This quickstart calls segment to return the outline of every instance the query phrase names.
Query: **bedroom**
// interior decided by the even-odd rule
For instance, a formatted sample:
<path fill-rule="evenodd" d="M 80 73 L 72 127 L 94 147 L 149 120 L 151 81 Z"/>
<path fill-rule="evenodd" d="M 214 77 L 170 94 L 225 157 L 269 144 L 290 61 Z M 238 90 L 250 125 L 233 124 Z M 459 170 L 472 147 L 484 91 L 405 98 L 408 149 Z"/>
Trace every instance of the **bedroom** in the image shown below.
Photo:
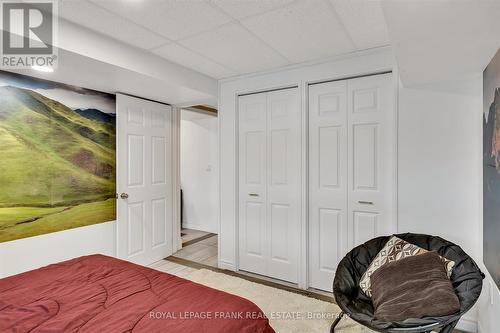
<path fill-rule="evenodd" d="M 34 3 L 27 1 L 1 3 L 3 28 L 0 97 L 0 331 L 125 331 L 194 332 L 203 327 L 206 332 L 329 332 L 352 332 L 391 331 L 386 322 L 372 322 L 344 304 L 341 291 L 350 255 L 364 265 L 353 279 L 357 304 L 366 304 L 373 319 L 373 301 L 360 280 L 377 281 L 365 274 L 391 234 L 455 262 L 443 284 L 455 287 L 448 296 L 461 304 L 450 317 L 416 316 L 404 323 L 387 320 L 397 327 L 419 326 L 419 331 L 496 333 L 500 308 L 500 282 L 498 149 L 498 114 L 500 5 L 497 1 L 248 0 L 178 1 L 59 0 Z M 216 113 L 190 143 L 182 124 L 201 122 L 198 116 L 182 116 L 194 108 L 213 109 Z M 471 273 L 476 284 L 461 294 L 460 275 Z M 199 236 L 186 244 L 181 226 L 199 230 Z M 55 315 L 59 296 L 75 306 Z M 458 245 L 453 255 L 437 245 L 438 239 Z M 111 292 L 109 307 L 100 305 L 103 291 Z M 424 254 L 396 260 L 398 264 L 428 257 Z M 143 285 L 148 279 L 155 282 L 155 296 Z M 91 276 L 105 278 L 100 292 Z M 233 318 L 233 313 L 250 312 L 250 318 Z M 71 290 L 80 297 L 70 297 L 62 291 Z M 194 154 L 183 162 L 183 152 Z M 379 291 L 389 292 L 389 281 Z M 363 243 L 369 254 L 358 252 Z M 405 294 L 417 301 L 417 292 Z M 411 234 L 423 234 L 433 238 L 419 238 Z"/>

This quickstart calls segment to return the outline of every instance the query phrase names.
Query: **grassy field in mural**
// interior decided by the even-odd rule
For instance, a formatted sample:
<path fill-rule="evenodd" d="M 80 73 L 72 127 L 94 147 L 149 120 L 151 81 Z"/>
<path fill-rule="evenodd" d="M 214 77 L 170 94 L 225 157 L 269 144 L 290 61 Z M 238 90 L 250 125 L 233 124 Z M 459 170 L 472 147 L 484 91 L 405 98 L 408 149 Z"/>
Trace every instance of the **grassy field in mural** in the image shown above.
<path fill-rule="evenodd" d="M 104 201 L 88 203 L 69 207 L 46 208 L 26 207 L 0 208 L 0 242 L 43 234 L 68 229 L 95 224 L 100 222 L 114 220 L 116 207 L 114 198 Z"/>
<path fill-rule="evenodd" d="M 94 109 L 89 110 L 73 109 L 34 90 L 6 85 L 0 87 L 0 242 L 113 220 L 115 219 L 115 127 L 114 116 Z"/>

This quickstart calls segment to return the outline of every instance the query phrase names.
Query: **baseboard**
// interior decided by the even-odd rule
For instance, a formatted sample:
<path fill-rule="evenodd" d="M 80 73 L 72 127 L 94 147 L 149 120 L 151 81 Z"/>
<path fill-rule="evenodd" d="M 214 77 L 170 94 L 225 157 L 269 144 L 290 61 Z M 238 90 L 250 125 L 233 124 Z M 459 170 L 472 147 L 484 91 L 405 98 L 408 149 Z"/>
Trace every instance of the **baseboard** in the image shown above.
<path fill-rule="evenodd" d="M 458 329 L 465 332 L 476 333 L 478 332 L 478 325 L 477 321 L 472 320 L 467 318 L 462 317 L 459 321 L 456 327 Z"/>
<path fill-rule="evenodd" d="M 234 264 L 233 263 L 222 260 L 219 259 L 218 264 L 218 268 L 232 271 L 236 271 L 236 268 Z"/>
<path fill-rule="evenodd" d="M 198 230 L 211 233 L 217 233 L 217 230 L 213 230 L 205 225 L 196 223 L 192 223 L 184 221 L 182 224 L 182 228 L 196 230 Z"/>

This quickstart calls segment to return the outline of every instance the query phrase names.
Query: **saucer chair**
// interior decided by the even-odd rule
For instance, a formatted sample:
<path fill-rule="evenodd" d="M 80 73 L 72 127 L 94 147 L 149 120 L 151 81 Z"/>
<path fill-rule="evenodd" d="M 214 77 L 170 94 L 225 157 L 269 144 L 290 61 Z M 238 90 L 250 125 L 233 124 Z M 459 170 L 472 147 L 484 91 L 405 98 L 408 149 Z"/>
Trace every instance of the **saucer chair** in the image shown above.
<path fill-rule="evenodd" d="M 408 242 L 428 250 L 435 251 L 443 257 L 453 260 L 455 264 L 450 279 L 460 303 L 460 311 L 451 315 L 440 317 L 426 317 L 419 319 L 410 319 L 394 322 L 387 322 L 374 319 L 374 309 L 371 300 L 359 287 L 359 281 L 375 257 L 388 241 L 390 236 L 375 238 L 353 249 L 342 259 L 337 268 L 333 286 L 333 291 L 336 302 L 342 311 L 331 326 L 330 333 L 335 332 L 335 328 L 344 314 L 348 316 L 355 321 L 377 332 L 430 332 L 451 333 L 462 315 L 466 313 L 474 304 L 480 296 L 484 275 L 474 261 L 459 246 L 439 237 L 420 234 L 407 233 L 395 235 Z"/>

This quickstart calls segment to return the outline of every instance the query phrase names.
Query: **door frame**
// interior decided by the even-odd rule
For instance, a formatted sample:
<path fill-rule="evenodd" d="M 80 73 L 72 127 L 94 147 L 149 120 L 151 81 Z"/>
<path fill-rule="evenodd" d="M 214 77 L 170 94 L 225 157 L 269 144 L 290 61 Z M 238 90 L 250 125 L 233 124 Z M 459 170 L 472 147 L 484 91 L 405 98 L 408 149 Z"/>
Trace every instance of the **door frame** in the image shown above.
<path fill-rule="evenodd" d="M 301 120 L 300 129 L 301 142 L 300 153 L 302 159 L 300 169 L 301 178 L 300 229 L 300 236 L 298 272 L 298 288 L 307 290 L 310 286 L 309 277 L 309 246 L 308 242 L 309 218 L 308 191 L 309 181 L 308 172 L 309 116 L 309 101 L 308 97 L 310 85 L 327 82 L 345 80 L 388 73 L 392 73 L 393 89 L 393 128 L 394 140 L 392 148 L 393 166 L 393 192 L 392 196 L 393 204 L 392 215 L 393 219 L 392 228 L 394 233 L 398 233 L 398 147 L 399 135 L 398 131 L 399 99 L 399 74 L 397 66 L 383 70 L 379 70 L 318 80 L 301 80 L 287 84 L 271 86 L 260 89 L 242 89 L 234 92 L 234 134 L 235 140 L 234 157 L 235 161 L 234 166 L 234 192 L 235 198 L 234 203 L 235 221 L 233 238 L 235 257 L 234 266 L 221 260 L 220 256 L 221 244 L 220 240 L 221 228 L 221 217 L 222 213 L 220 183 L 222 178 L 220 172 L 223 164 L 220 160 L 221 145 L 220 134 L 221 121 L 223 114 L 219 113 L 219 218 L 218 251 L 219 255 L 218 266 L 221 268 L 238 271 L 240 270 L 239 247 L 239 199 L 239 121 L 240 113 L 238 100 L 240 96 L 293 88 L 298 88 Z"/>
<path fill-rule="evenodd" d="M 181 187 L 180 178 L 180 117 L 181 108 L 172 105 L 172 127 L 171 131 L 172 135 L 172 185 L 173 201 L 172 206 L 174 223 L 172 227 L 172 243 L 173 253 L 174 253 L 182 249 L 181 226 L 181 206 L 180 191 Z"/>
<path fill-rule="evenodd" d="M 121 92 L 117 92 L 116 95 L 122 95 L 128 97 L 170 106 L 172 111 L 170 135 L 171 161 L 172 166 L 171 171 L 171 189 L 172 197 L 171 201 L 172 213 L 172 253 L 177 252 L 182 246 L 182 240 L 180 236 L 180 226 L 178 222 L 180 221 L 180 139 L 180 134 L 179 130 L 180 122 L 180 109 L 174 105 L 149 99 Z M 118 207 L 117 210 L 117 217 L 115 223 L 115 249 L 116 257 L 118 254 Z M 118 159 L 120 147 L 118 140 L 120 135 L 116 134 L 116 153 L 117 159 L 116 164 L 120 163 Z M 117 200 L 119 200 L 118 177 L 118 172 L 116 178 L 117 187 L 116 190 L 116 194 Z M 117 122 L 116 130 L 119 131 L 119 123 Z M 118 114 L 118 107 L 116 111 Z"/>

